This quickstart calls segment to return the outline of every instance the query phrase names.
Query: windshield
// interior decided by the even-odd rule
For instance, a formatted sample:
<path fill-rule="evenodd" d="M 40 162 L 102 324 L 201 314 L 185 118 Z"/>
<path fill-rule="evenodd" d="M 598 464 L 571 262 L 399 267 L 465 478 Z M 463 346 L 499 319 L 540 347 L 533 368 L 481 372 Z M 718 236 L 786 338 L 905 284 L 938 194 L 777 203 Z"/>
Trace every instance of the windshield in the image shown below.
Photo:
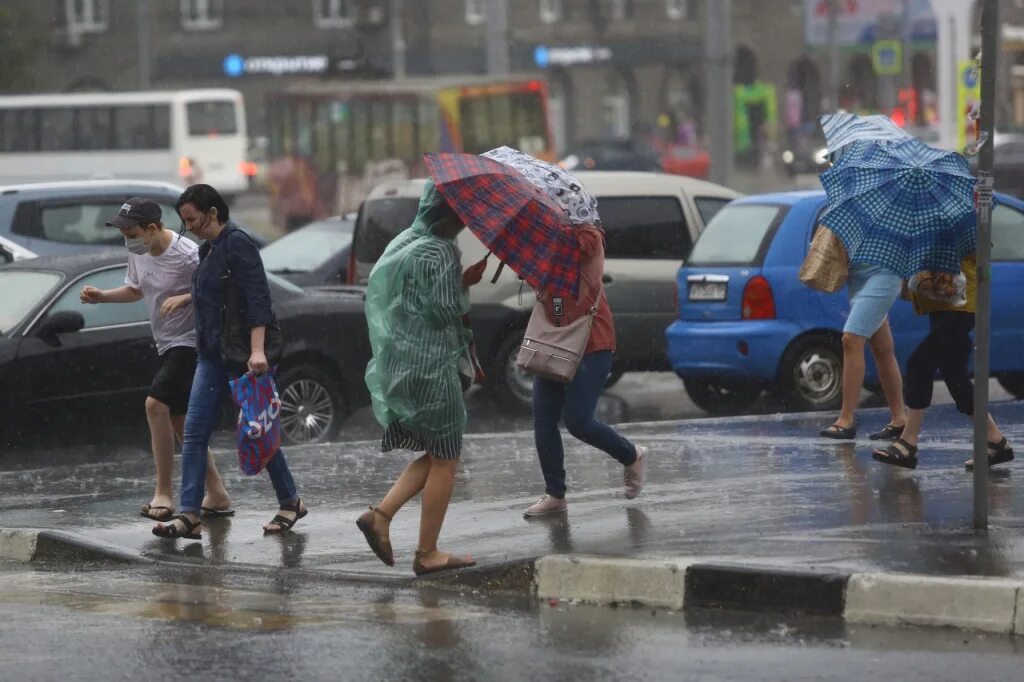
<path fill-rule="evenodd" d="M 340 219 L 331 219 L 315 222 L 282 237 L 264 247 L 260 252 L 265 268 L 270 272 L 309 272 L 315 270 L 351 243 L 353 230 L 353 221 Z"/>
<path fill-rule="evenodd" d="M 0 334 L 5 333 L 19 324 L 45 297 L 62 279 L 61 275 L 51 272 L 19 270 L 0 271 L 0 289 L 4 294 L 0 299 Z"/>
<path fill-rule="evenodd" d="M 784 207 L 773 205 L 744 204 L 727 206 L 717 213 L 699 238 L 690 258 L 689 265 L 752 265 L 761 252 L 762 245 L 774 224 L 784 212 Z"/>

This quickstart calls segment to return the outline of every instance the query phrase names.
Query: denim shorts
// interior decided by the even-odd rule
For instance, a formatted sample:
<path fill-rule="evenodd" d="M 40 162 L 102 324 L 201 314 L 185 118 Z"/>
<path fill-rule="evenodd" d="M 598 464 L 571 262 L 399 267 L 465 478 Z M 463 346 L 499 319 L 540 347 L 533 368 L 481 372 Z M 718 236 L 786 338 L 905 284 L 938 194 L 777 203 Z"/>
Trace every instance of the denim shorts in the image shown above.
<path fill-rule="evenodd" d="M 877 332 L 886 320 L 889 311 L 899 296 L 902 282 L 899 276 L 882 267 L 861 263 L 851 265 L 847 283 L 850 299 L 850 310 L 843 331 L 858 336 L 869 338 Z"/>

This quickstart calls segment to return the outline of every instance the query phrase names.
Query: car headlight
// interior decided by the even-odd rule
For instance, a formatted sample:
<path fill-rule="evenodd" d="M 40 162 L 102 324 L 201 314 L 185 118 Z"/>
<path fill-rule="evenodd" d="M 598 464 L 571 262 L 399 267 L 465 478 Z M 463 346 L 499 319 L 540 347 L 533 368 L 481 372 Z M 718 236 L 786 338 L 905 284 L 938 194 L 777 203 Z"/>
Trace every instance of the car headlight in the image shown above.
<path fill-rule="evenodd" d="M 795 158 L 793 152 L 789 150 L 783 151 L 782 158 L 783 162 L 787 164 L 792 164 Z"/>
<path fill-rule="evenodd" d="M 814 163 L 821 165 L 827 163 L 828 152 L 828 148 L 821 148 L 814 153 L 813 157 Z"/>

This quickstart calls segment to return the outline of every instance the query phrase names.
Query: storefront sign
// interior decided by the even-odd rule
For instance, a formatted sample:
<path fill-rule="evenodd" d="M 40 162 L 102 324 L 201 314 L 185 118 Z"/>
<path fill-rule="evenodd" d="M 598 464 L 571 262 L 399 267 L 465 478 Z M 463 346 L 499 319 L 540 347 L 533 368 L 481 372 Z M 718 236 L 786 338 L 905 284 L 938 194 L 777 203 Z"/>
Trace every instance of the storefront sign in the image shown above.
<path fill-rule="evenodd" d="M 870 45 L 880 38 L 888 36 L 879 35 L 879 25 L 884 18 L 902 20 L 904 8 L 904 0 L 838 0 L 837 41 L 842 46 Z M 804 0 L 806 43 L 813 46 L 826 46 L 829 42 L 829 0 Z M 937 37 L 937 22 L 929 0 L 908 0 L 909 30 L 912 40 L 923 41 L 934 41 Z"/>
<path fill-rule="evenodd" d="M 882 40 L 874 43 L 872 47 L 872 62 L 875 73 L 880 76 L 888 76 L 897 75 L 902 72 L 903 62 L 902 42 L 895 40 Z"/>
<path fill-rule="evenodd" d="M 971 118 L 970 114 L 975 108 L 980 107 L 980 73 L 973 60 L 960 62 L 957 83 L 957 101 L 959 121 L 957 126 L 958 142 L 958 149 L 962 149 L 970 142 L 975 140 L 977 132 L 977 121 Z"/>
<path fill-rule="evenodd" d="M 223 60 L 223 70 L 225 75 L 232 78 L 256 75 L 269 75 L 273 76 L 323 74 L 327 72 L 330 66 L 330 58 L 326 55 L 270 56 L 253 56 L 247 57 L 237 54 L 230 54 Z"/>
<path fill-rule="evenodd" d="M 537 67 L 544 68 L 555 66 L 566 66 L 592 64 L 608 62 L 612 61 L 614 56 L 612 49 L 608 47 L 593 47 L 589 46 L 569 47 L 559 47 L 537 46 L 534 51 L 534 60 Z"/>

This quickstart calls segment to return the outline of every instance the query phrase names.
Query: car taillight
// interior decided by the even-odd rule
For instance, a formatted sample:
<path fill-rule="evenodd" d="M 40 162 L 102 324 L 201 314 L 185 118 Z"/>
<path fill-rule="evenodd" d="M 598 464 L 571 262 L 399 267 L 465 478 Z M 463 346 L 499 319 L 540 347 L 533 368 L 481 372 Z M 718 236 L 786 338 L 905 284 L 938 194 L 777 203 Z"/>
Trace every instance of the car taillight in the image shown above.
<path fill-rule="evenodd" d="M 258 172 L 257 165 L 253 162 L 239 162 L 239 172 L 243 175 L 251 178 L 256 176 Z"/>
<path fill-rule="evenodd" d="M 188 178 L 192 175 L 193 169 L 193 162 L 187 157 L 181 157 L 179 160 L 179 175 L 183 178 Z"/>
<path fill-rule="evenodd" d="M 742 319 L 749 320 L 757 320 L 774 319 L 776 314 L 774 298 L 770 283 L 762 276 L 758 275 L 749 280 L 744 290 L 742 301 Z"/>

